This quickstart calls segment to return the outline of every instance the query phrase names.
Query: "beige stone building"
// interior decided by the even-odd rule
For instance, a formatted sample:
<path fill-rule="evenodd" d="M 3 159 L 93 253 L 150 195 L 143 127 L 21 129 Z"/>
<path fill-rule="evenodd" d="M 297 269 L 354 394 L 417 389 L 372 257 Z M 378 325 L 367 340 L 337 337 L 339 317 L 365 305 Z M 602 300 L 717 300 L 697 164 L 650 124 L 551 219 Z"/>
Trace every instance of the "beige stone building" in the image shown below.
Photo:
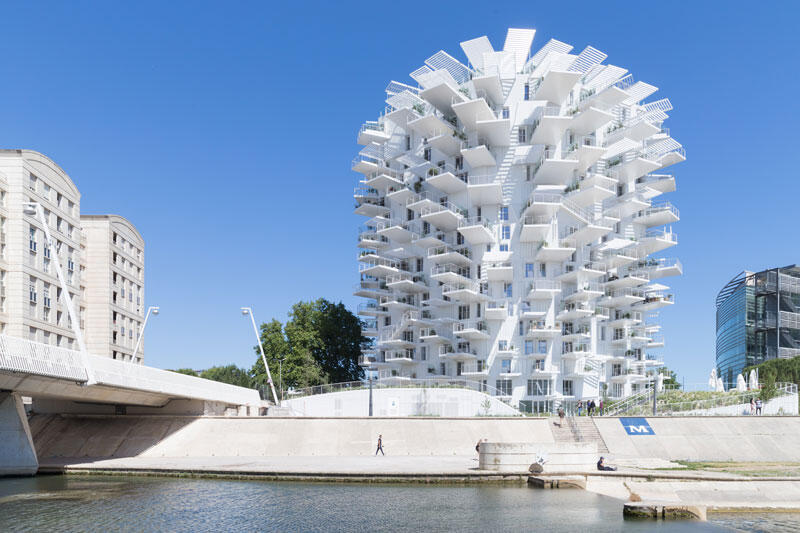
<path fill-rule="evenodd" d="M 144 319 L 144 240 L 131 222 L 118 215 L 82 215 L 80 219 L 84 240 L 84 268 L 85 335 L 88 352 L 98 355 L 105 355 L 121 360 L 141 363 L 143 358 L 143 343 L 135 357 L 133 353 Z"/>

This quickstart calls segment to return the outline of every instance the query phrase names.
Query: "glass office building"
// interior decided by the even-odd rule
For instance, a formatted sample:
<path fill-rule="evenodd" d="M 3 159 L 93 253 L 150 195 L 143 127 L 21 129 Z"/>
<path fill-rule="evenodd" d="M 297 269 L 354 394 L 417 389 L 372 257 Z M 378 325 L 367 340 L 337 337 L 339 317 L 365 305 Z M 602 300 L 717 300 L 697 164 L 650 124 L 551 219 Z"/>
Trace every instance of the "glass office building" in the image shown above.
<path fill-rule="evenodd" d="M 735 387 L 738 374 L 742 373 L 745 367 L 778 357 L 789 358 L 800 355 L 800 268 L 793 265 L 763 271 L 756 273 L 745 271 L 735 277 L 719 292 L 716 302 L 716 365 L 718 374 L 728 388 Z"/>

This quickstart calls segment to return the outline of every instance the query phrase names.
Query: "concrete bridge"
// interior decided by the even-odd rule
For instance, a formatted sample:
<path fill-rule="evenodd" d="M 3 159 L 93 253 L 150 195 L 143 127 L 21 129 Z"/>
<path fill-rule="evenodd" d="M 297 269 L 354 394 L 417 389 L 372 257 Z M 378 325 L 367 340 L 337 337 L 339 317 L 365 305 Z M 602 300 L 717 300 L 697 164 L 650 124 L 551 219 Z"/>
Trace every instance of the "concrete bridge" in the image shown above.
<path fill-rule="evenodd" d="M 236 414 L 255 415 L 262 404 L 257 391 L 136 364 L 129 363 L 0 334 L 0 475 L 36 473 L 38 465 L 22 396 L 32 397 L 35 412 L 116 414 L 127 413 L 133 414 L 212 415 Z"/>

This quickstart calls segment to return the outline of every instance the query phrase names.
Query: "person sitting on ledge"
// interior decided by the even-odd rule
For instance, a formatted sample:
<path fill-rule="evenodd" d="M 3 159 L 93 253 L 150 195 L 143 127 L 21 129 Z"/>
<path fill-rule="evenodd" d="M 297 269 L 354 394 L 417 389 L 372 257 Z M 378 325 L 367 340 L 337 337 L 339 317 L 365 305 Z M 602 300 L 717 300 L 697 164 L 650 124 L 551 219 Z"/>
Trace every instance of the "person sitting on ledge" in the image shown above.
<path fill-rule="evenodd" d="M 605 465 L 604 461 L 604 457 L 601 456 L 598 462 L 597 463 L 597 469 L 600 471 L 615 471 L 618 469 L 615 467 Z"/>

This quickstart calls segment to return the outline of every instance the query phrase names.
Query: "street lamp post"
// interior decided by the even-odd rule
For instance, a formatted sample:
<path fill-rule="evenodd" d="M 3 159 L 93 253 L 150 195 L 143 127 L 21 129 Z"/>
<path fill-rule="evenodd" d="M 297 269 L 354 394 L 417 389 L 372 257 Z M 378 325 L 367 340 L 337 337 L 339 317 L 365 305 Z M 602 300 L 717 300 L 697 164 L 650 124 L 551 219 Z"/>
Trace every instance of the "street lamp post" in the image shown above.
<path fill-rule="evenodd" d="M 30 216 L 36 216 L 43 229 L 48 247 L 51 255 L 55 257 L 54 263 L 58 280 L 61 287 L 67 310 L 71 323 L 72 329 L 79 347 L 84 366 L 87 374 L 87 380 L 85 385 L 91 385 L 96 383 L 93 371 L 90 364 L 88 354 L 78 320 L 73 305 L 72 299 L 62 271 L 57 249 L 49 231 L 48 222 L 41 204 L 34 202 L 28 202 L 23 204 L 23 214 Z"/>
<path fill-rule="evenodd" d="M 267 362 L 256 324 L 252 308 L 248 307 L 242 307 L 241 310 L 243 315 L 248 315 L 250 316 L 260 353 L 268 376 L 268 383 L 270 387 L 272 395 L 276 405 L 280 407 L 280 402 L 276 393 L 270 371 Z"/>
<path fill-rule="evenodd" d="M 282 382 L 282 362 L 284 361 L 285 357 L 286 356 L 283 357 L 278 359 L 279 363 L 279 387 L 280 401 L 282 402 L 283 397 Z"/>
<path fill-rule="evenodd" d="M 160 308 L 157 306 L 150 306 L 147 311 L 143 325 L 141 330 L 138 336 L 134 351 L 131 360 L 134 361 L 139 348 L 143 338 L 144 331 L 146 327 L 150 314 L 157 315 L 159 314 Z"/>

